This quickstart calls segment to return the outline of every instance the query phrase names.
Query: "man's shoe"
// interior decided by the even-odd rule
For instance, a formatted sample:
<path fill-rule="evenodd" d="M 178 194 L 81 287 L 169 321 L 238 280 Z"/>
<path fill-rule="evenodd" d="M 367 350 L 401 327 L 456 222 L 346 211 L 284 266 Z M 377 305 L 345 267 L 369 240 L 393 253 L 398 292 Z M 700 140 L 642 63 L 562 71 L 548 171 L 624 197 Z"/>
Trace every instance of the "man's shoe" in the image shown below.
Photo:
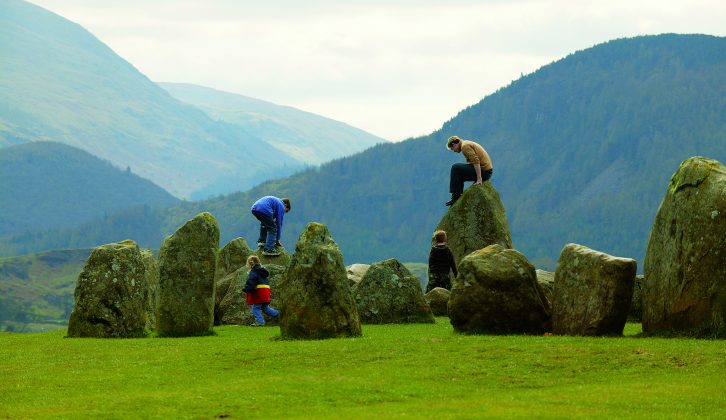
<path fill-rule="evenodd" d="M 260 324 L 256 322 L 252 322 L 254 323 L 250 324 L 251 327 L 260 327 L 265 325 L 261 324 Z"/>
<path fill-rule="evenodd" d="M 280 252 L 276 250 L 272 250 L 264 249 L 262 253 L 262 255 L 267 256 L 278 256 L 281 254 Z"/>
<path fill-rule="evenodd" d="M 265 245 L 265 243 L 263 242 L 257 242 L 257 246 L 258 248 L 266 246 Z"/>
<path fill-rule="evenodd" d="M 457 201 L 460 196 L 458 195 L 456 196 L 452 196 L 451 200 L 450 200 L 444 204 L 447 206 L 451 206 Z"/>

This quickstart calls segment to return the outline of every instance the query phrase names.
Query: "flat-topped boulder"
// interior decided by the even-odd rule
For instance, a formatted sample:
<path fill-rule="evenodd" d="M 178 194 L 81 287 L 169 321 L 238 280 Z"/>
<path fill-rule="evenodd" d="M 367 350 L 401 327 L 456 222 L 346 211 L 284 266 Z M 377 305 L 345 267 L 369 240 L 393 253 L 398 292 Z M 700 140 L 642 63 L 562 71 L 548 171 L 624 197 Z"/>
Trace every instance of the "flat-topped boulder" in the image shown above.
<path fill-rule="evenodd" d="M 622 334 L 630 307 L 637 265 L 634 259 L 616 257 L 576 244 L 567 244 L 561 252 L 555 274 L 554 295 L 552 307 L 553 332 L 558 335 L 594 336 L 618 336 Z"/>
<path fill-rule="evenodd" d="M 480 186 L 470 186 L 447 212 L 438 224 L 437 229 L 447 231 L 448 245 L 452 252 L 457 264 L 468 254 L 494 244 L 498 244 L 505 248 L 512 248 L 512 241 L 504 207 L 497 192 L 490 182 L 485 182 Z"/>
<path fill-rule="evenodd" d="M 541 334 L 549 330 L 550 312 L 543 292 L 538 284 L 534 266 L 518 251 L 495 244 L 469 254 L 459 263 L 458 275 L 454 280 L 448 305 L 448 312 L 451 323 L 456 332 L 482 334 Z"/>
<path fill-rule="evenodd" d="M 300 236 L 293 256 L 279 283 L 280 315 L 280 330 L 283 338 L 300 339 L 320 339 L 342 337 L 355 337 L 361 335 L 361 325 L 355 301 L 352 295 L 342 255 L 326 226 L 318 223 L 309 223 Z"/>
<path fill-rule="evenodd" d="M 157 310 L 157 331 L 160 336 L 195 336 L 212 334 L 215 293 L 215 276 L 219 243 L 219 228 L 216 219 L 209 213 L 204 212 L 196 216 L 164 240 L 159 252 L 159 304 Z"/>
<path fill-rule="evenodd" d="M 359 283 L 353 289 L 353 296 L 356 302 L 360 318 L 362 323 L 376 324 L 397 323 L 434 323 L 435 319 L 429 306 L 424 297 L 418 278 L 411 274 L 409 270 L 396 259 L 388 259 L 371 265 Z"/>
<path fill-rule="evenodd" d="M 660 332 L 703 337 L 726 337 L 726 239 L 726 167 L 717 161 L 702 157 L 693 157 L 683 162 L 672 177 L 656 215 L 648 241 L 644 264 L 645 279 L 642 285 L 642 320 L 644 334 L 656 334 Z"/>
<path fill-rule="evenodd" d="M 144 337 L 147 320 L 146 307 L 148 292 L 145 264 L 140 250 L 136 243 L 130 240 L 99 246 L 93 250 L 77 280 L 75 291 L 75 307 L 69 318 L 68 337 L 126 338 Z"/>
<path fill-rule="evenodd" d="M 451 292 L 445 288 L 437 287 L 431 290 L 425 294 L 425 298 L 434 316 L 448 316 L 448 303 L 450 296 Z"/>

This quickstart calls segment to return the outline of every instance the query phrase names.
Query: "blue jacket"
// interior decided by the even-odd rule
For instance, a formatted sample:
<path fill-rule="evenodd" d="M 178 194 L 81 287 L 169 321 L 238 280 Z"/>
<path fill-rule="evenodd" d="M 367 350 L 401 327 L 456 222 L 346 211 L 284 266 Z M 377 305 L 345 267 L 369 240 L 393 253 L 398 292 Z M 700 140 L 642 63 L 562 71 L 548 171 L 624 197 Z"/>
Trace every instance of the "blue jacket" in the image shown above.
<path fill-rule="evenodd" d="M 279 242 L 280 239 L 285 211 L 285 206 L 282 200 L 273 196 L 264 196 L 258 200 L 252 205 L 251 210 L 253 212 L 257 212 L 271 217 L 277 223 L 277 233 L 276 238 Z"/>
<path fill-rule="evenodd" d="M 261 303 L 269 303 L 271 298 L 271 294 L 268 277 L 269 273 L 262 265 L 257 264 L 249 272 L 247 281 L 243 290 L 247 295 L 246 303 L 250 305 Z"/>

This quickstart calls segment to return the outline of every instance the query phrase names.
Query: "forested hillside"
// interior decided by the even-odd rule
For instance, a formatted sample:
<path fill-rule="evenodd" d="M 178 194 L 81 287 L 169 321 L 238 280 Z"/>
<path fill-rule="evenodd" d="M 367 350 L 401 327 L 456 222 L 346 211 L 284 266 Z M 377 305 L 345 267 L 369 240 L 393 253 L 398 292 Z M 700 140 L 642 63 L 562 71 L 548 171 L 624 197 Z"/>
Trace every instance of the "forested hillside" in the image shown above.
<path fill-rule="evenodd" d="M 132 173 L 128 168 L 124 171 L 81 150 L 63 144 L 51 142 L 36 142 L 0 148 L 0 236 L 50 228 L 74 227 L 82 223 L 106 216 L 123 208 L 136 206 L 165 207 L 181 202 L 155 184 Z"/>
<path fill-rule="evenodd" d="M 160 235 L 171 231 L 199 211 L 211 211 L 220 221 L 223 242 L 242 234 L 249 242 L 256 240 L 256 224 L 248 208 L 259 195 L 272 194 L 291 197 L 294 209 L 286 218 L 283 242 L 291 248 L 303 226 L 310 221 L 326 222 L 344 254 L 347 264 L 395 257 L 404 261 L 425 261 L 431 234 L 447 209 L 449 166 L 464 158 L 445 149 L 445 139 L 451 135 L 476 140 L 488 150 L 494 161 L 493 185 L 499 191 L 508 216 L 514 244 L 540 267 L 552 269 L 563 245 L 572 241 L 612 254 L 636 258 L 641 266 L 647 235 L 670 177 L 682 160 L 698 154 L 726 162 L 726 37 L 669 34 L 611 41 L 571 55 L 523 77 L 458 114 L 431 135 L 394 144 L 379 145 L 360 154 L 258 186 L 251 191 L 183 205 L 144 218 L 117 216 L 127 221 L 128 230 L 109 236 L 92 235 L 107 229 L 108 223 L 85 226 L 86 235 L 74 247 L 119 240 L 139 230 L 133 224 L 158 223 Z M 43 238 L 59 247 L 64 235 L 56 231 Z M 15 244 L 29 243 L 27 238 L 16 238 Z M 158 247 L 158 242 L 143 246 Z"/>

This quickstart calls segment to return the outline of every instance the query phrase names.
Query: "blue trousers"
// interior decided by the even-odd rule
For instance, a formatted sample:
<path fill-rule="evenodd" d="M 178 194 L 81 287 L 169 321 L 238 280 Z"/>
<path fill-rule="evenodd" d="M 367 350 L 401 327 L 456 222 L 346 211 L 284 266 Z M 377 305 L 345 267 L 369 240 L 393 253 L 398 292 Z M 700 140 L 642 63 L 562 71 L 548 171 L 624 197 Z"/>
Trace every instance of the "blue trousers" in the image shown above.
<path fill-rule="evenodd" d="M 279 311 L 269 306 L 269 303 L 261 303 L 259 304 L 252 304 L 252 313 L 256 320 L 259 325 L 264 325 L 265 323 L 264 317 L 262 315 L 262 311 L 269 316 L 274 317 L 279 317 Z"/>
<path fill-rule="evenodd" d="M 260 228 L 260 232 L 258 242 L 264 242 L 265 244 L 264 249 L 268 251 L 275 251 L 275 243 L 277 239 L 277 224 L 275 220 L 271 217 L 260 212 L 252 211 L 252 214 L 261 222 Z"/>

